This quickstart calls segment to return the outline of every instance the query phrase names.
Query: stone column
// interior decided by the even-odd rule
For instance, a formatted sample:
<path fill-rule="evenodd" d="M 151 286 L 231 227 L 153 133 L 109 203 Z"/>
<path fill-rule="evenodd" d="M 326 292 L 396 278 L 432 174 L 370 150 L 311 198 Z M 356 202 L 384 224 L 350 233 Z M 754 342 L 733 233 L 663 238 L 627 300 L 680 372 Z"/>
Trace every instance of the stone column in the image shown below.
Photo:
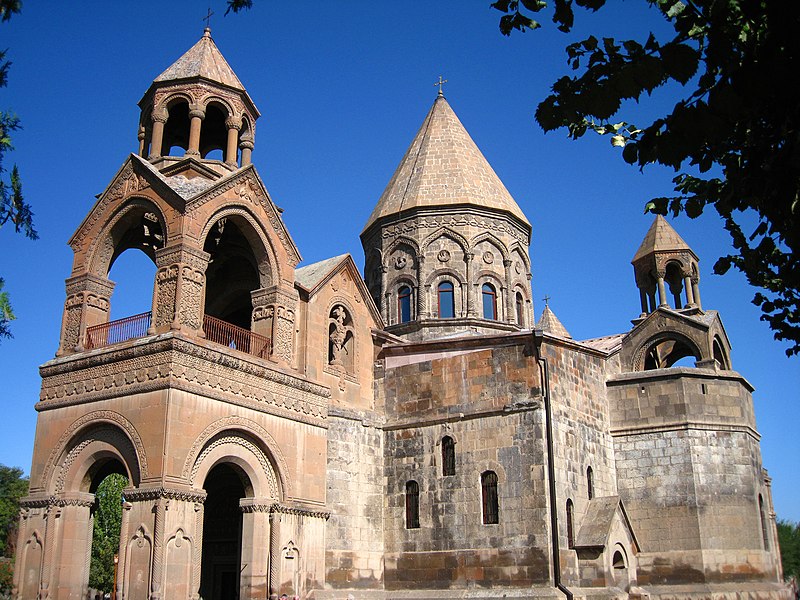
<path fill-rule="evenodd" d="M 690 308 L 695 306 L 691 279 L 691 275 L 684 275 L 684 286 L 686 298 L 686 303 L 685 308 Z"/>
<path fill-rule="evenodd" d="M 647 293 L 645 289 L 639 286 L 640 302 L 642 311 L 639 318 L 646 316 L 648 313 L 648 300 Z"/>
<path fill-rule="evenodd" d="M 237 147 L 238 137 L 242 124 L 241 119 L 230 117 L 225 122 L 227 130 L 227 143 L 225 155 L 225 163 L 231 166 L 237 166 Z"/>
<path fill-rule="evenodd" d="M 478 315 L 475 304 L 475 292 L 473 283 L 473 277 L 472 273 L 473 265 L 474 253 L 469 252 L 465 254 L 466 270 L 466 316 L 469 317 L 477 318 Z"/>
<path fill-rule="evenodd" d="M 252 138 L 243 136 L 239 143 L 239 147 L 241 150 L 241 166 L 244 167 L 251 164 L 251 157 L 252 151 L 254 147 L 254 143 Z"/>
<path fill-rule="evenodd" d="M 266 598 L 269 592 L 269 570 L 270 550 L 269 545 L 262 542 L 270 539 L 270 509 L 272 502 L 266 499 L 244 498 L 239 501 L 243 515 L 241 553 L 240 594 L 241 600 L 260 600 Z"/>
<path fill-rule="evenodd" d="M 286 282 L 281 281 L 279 284 L 251 292 L 254 305 L 252 326 L 254 331 L 256 325 L 261 319 L 256 316 L 272 317 L 271 338 L 271 357 L 278 362 L 289 366 L 293 366 L 294 356 L 295 330 L 295 314 L 298 297 L 295 288 Z"/>
<path fill-rule="evenodd" d="M 251 353 L 262 358 L 271 358 L 272 354 L 272 343 L 274 331 L 275 313 L 275 309 L 270 292 L 266 289 L 259 289 L 251 292 L 251 300 L 253 308 L 251 323 L 251 331 L 256 334 L 263 337 L 263 341 L 254 338 L 253 343 L 260 345 L 265 347 L 250 348 Z"/>
<path fill-rule="evenodd" d="M 666 275 L 660 271 L 657 275 L 657 283 L 659 307 L 668 307 L 664 277 Z"/>
<path fill-rule="evenodd" d="M 126 557 L 127 545 L 127 541 L 130 535 L 130 512 L 133 504 L 123 501 L 122 506 L 121 525 L 119 546 L 118 553 L 118 565 L 116 585 L 116 599 L 122 600 L 123 596 L 123 585 L 126 573 L 125 567 L 128 563 Z"/>
<path fill-rule="evenodd" d="M 388 299 L 390 294 L 388 288 L 388 267 L 383 264 L 380 265 L 381 279 L 381 284 L 380 311 L 385 324 L 390 325 L 390 320 L 389 303 Z"/>
<path fill-rule="evenodd" d="M 139 126 L 138 137 L 139 145 L 138 156 L 145 158 L 145 148 L 146 130 L 144 126 Z"/>
<path fill-rule="evenodd" d="M 429 286 L 425 285 L 424 280 L 425 273 L 424 271 L 425 257 L 423 253 L 416 256 L 417 264 L 417 280 L 418 284 L 417 295 L 417 320 L 425 319 L 430 317 L 430 313 L 428 301 L 429 291 Z"/>
<path fill-rule="evenodd" d="M 280 583 L 280 524 L 281 518 L 280 513 L 274 512 L 269 512 L 269 526 L 270 530 L 269 545 L 269 596 L 270 600 L 277 600 L 280 593 L 279 587 Z"/>
<path fill-rule="evenodd" d="M 27 526 L 30 510 L 27 506 L 19 509 L 18 527 L 16 545 L 16 554 L 12 576 L 12 587 L 11 596 L 15 599 L 19 598 L 20 581 L 20 577 L 25 567 L 22 560 L 24 552 L 24 545 L 27 538 Z"/>
<path fill-rule="evenodd" d="M 199 147 L 202 122 L 205 117 L 205 111 L 200 105 L 192 105 L 189 110 L 190 124 L 190 128 L 188 146 L 185 156 L 198 157 L 200 156 Z"/>
<path fill-rule="evenodd" d="M 59 499 L 62 523 L 58 557 L 53 561 L 56 575 L 53 579 L 52 594 L 57 597 L 85 598 L 88 590 L 89 566 L 91 555 L 93 517 L 90 512 L 94 502 L 94 494 L 78 492 L 72 492 Z"/>
<path fill-rule="evenodd" d="M 204 301 L 205 274 L 210 255 L 199 248 L 183 243 L 178 243 L 155 251 L 157 269 L 154 296 L 153 316 L 149 333 L 161 333 L 171 329 L 192 332 L 202 336 Z"/>
<path fill-rule="evenodd" d="M 168 112 L 165 110 L 157 112 L 155 110 L 151 116 L 152 122 L 152 130 L 150 150 L 148 158 L 150 160 L 154 160 L 160 158 L 163 144 L 163 137 L 165 125 L 168 119 Z"/>
<path fill-rule="evenodd" d="M 114 283 L 107 279 L 87 273 L 66 280 L 66 292 L 67 296 L 62 321 L 61 340 L 57 356 L 84 350 L 87 327 L 108 322 L 110 310 L 110 298 L 114 288 Z M 105 343 L 105 339 L 97 341 Z"/>
<path fill-rule="evenodd" d="M 193 552 L 192 578 L 191 587 L 192 593 L 190 597 L 193 600 L 200 600 L 200 590 L 202 570 L 203 523 L 204 517 L 204 504 L 200 502 L 194 503 L 195 519 L 195 528 Z"/>
<path fill-rule="evenodd" d="M 695 304 L 698 309 L 702 309 L 699 287 L 699 277 L 693 277 L 691 281 L 692 285 L 693 299 Z"/>
<path fill-rule="evenodd" d="M 160 600 L 162 597 L 163 573 L 163 564 L 165 549 L 164 545 L 165 513 L 166 508 L 169 501 L 162 496 L 155 501 L 154 510 L 153 541 L 152 574 L 150 600 Z"/>
<path fill-rule="evenodd" d="M 506 258 L 503 262 L 505 273 L 505 289 L 503 307 L 503 320 L 509 323 L 514 323 L 515 320 L 513 308 L 514 304 L 512 282 L 512 273 L 511 269 L 513 262 Z"/>
<path fill-rule="evenodd" d="M 47 600 L 50 596 L 52 580 L 53 564 L 53 557 L 58 543 L 61 508 L 55 504 L 51 504 L 46 507 L 45 520 L 44 547 L 39 596 L 39 600 Z"/>

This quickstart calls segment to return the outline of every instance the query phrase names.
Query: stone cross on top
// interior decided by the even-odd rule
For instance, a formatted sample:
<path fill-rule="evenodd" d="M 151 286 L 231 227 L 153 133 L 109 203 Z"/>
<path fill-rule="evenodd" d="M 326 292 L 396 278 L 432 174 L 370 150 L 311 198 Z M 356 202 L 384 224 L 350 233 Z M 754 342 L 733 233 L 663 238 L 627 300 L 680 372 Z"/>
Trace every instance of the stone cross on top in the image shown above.
<path fill-rule="evenodd" d="M 202 20 L 206 21 L 206 25 L 205 29 L 210 31 L 210 19 L 214 14 L 209 6 L 207 14 Z"/>
<path fill-rule="evenodd" d="M 543 299 L 545 302 L 546 306 L 549 306 L 549 301 L 551 298 L 551 296 L 547 295 L 545 295 Z"/>
<path fill-rule="evenodd" d="M 447 83 L 448 80 L 443 80 L 441 75 L 440 74 L 438 82 L 435 82 L 434 85 L 439 87 L 438 96 L 443 96 L 443 92 L 442 88 L 444 83 Z"/>

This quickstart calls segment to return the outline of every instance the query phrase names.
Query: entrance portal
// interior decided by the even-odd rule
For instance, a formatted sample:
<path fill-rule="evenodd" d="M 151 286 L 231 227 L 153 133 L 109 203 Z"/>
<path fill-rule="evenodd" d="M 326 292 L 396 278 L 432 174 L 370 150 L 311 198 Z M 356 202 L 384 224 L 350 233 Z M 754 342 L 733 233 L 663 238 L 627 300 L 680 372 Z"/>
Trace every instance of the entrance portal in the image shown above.
<path fill-rule="evenodd" d="M 245 497 L 245 482 L 249 483 L 245 474 L 229 464 L 220 464 L 211 469 L 205 481 L 204 487 L 207 493 L 204 508 L 200 595 L 206 600 L 238 600 L 240 583 L 242 534 L 242 513 L 240 507 L 240 500 Z"/>

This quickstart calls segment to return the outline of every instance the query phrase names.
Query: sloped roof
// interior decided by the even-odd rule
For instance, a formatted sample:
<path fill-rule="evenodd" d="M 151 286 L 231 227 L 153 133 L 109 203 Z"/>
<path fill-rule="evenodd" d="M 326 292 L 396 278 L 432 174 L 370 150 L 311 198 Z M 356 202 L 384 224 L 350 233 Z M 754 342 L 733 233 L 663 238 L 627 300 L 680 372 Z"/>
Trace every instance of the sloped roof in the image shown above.
<path fill-rule="evenodd" d="M 690 247 L 680 236 L 662 215 L 657 215 L 654 221 L 646 234 L 642 243 L 631 261 L 635 262 L 647 255 L 661 251 L 679 251 L 683 250 L 688 251 L 694 254 Z"/>
<path fill-rule="evenodd" d="M 619 496 L 611 496 L 595 498 L 589 501 L 586 513 L 582 521 L 581 527 L 575 539 L 575 548 L 603 547 L 607 543 L 613 520 L 618 508 L 620 509 L 622 520 L 632 539 L 633 544 L 639 549 L 638 541 L 630 524 L 627 514 Z"/>
<path fill-rule="evenodd" d="M 546 305 L 536 325 L 536 329 L 539 329 L 547 333 L 572 340 L 572 337 L 568 331 L 550 308 L 549 305 Z"/>
<path fill-rule="evenodd" d="M 594 338 L 580 341 L 581 344 L 603 352 L 610 353 L 619 349 L 623 338 L 628 334 L 625 333 L 618 333 L 620 334 L 615 334 L 598 338 Z"/>
<path fill-rule="evenodd" d="M 210 29 L 206 28 L 201 39 L 153 81 L 160 82 L 200 77 L 243 91 L 245 89 L 232 69 L 224 58 L 211 37 Z"/>
<path fill-rule="evenodd" d="M 410 209 L 469 204 L 509 212 L 524 223 L 530 225 L 527 219 L 455 114 L 444 97 L 440 95 L 436 100 L 365 225 L 365 230 L 381 218 Z"/>
<path fill-rule="evenodd" d="M 313 289 L 334 269 L 349 255 L 344 254 L 322 260 L 296 269 L 295 274 L 295 282 L 309 290 Z"/>

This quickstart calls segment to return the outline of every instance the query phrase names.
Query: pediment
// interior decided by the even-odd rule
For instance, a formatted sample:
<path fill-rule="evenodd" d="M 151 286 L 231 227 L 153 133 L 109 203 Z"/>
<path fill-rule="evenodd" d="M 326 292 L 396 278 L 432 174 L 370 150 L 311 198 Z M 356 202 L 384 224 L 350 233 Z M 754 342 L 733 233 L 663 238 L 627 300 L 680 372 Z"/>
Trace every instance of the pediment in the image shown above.
<path fill-rule="evenodd" d="M 639 552 L 639 545 L 623 504 L 619 496 L 596 497 L 589 501 L 586 512 L 574 543 L 575 550 L 599 550 L 608 548 L 620 537 L 626 537 L 629 544 Z"/>

